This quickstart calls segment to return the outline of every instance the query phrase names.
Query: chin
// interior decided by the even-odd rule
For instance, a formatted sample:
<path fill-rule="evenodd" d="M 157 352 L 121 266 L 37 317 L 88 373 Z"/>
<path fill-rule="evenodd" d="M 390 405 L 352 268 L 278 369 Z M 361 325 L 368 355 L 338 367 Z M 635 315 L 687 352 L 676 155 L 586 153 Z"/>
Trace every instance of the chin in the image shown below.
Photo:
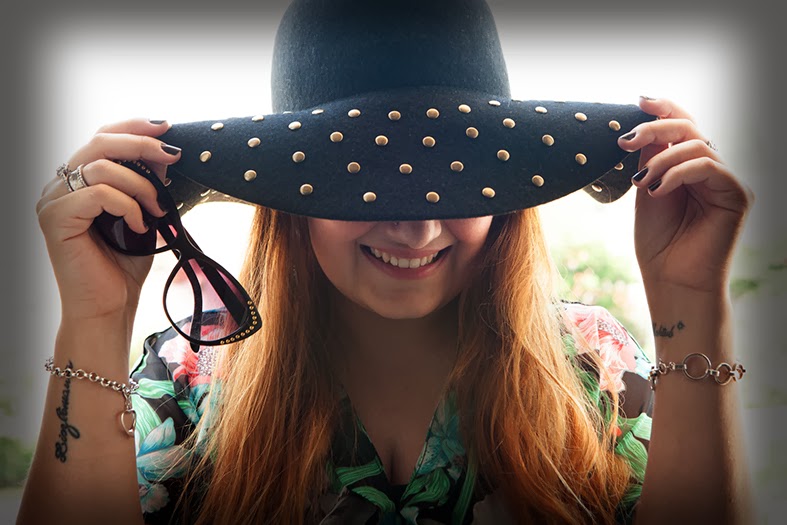
<path fill-rule="evenodd" d="M 404 320 L 421 319 L 427 317 L 443 308 L 449 301 L 437 302 L 430 301 L 417 304 L 410 301 L 406 302 L 387 301 L 374 304 L 367 304 L 362 307 L 378 315 L 383 318 L 393 320 Z"/>

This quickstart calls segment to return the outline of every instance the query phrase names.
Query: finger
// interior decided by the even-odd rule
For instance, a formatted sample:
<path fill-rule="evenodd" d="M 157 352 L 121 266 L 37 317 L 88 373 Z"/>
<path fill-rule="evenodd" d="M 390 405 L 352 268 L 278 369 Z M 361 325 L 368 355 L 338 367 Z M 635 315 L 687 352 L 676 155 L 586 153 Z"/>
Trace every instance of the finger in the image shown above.
<path fill-rule="evenodd" d="M 69 166 L 85 165 L 100 159 L 119 160 L 140 160 L 146 163 L 151 169 L 155 166 L 164 167 L 178 161 L 181 153 L 179 148 L 167 144 L 155 138 L 144 135 L 117 133 L 98 133 L 68 161 Z M 154 170 L 163 182 L 166 173 L 160 170 Z"/>
<path fill-rule="evenodd" d="M 717 195 L 712 204 L 737 212 L 744 211 L 752 206 L 754 198 L 753 192 L 739 181 L 728 169 L 725 165 L 709 157 L 699 157 L 672 167 L 658 180 L 651 185 L 648 190 L 649 195 L 653 197 L 663 197 L 682 185 L 687 186 L 701 184 L 712 194 Z"/>
<path fill-rule="evenodd" d="M 677 145 L 664 150 L 653 156 L 641 170 L 632 177 L 632 182 L 635 186 L 644 188 L 649 186 L 659 179 L 670 169 L 675 166 L 697 158 L 708 157 L 716 161 L 721 161 L 714 150 L 710 148 L 706 142 L 695 139 Z"/>
<path fill-rule="evenodd" d="M 140 118 L 135 118 L 113 123 L 106 124 L 100 127 L 96 133 L 112 133 L 142 135 L 156 137 L 162 134 L 171 128 L 171 124 L 164 120 L 152 120 Z"/>
<path fill-rule="evenodd" d="M 163 217 L 166 213 L 158 202 L 158 192 L 151 182 L 132 170 L 112 161 L 101 159 L 83 166 L 82 171 L 83 178 L 88 186 L 95 186 L 101 184 L 106 184 L 115 188 L 135 199 L 146 208 L 149 212 L 155 216 Z M 51 191 L 40 199 L 37 205 L 38 210 L 48 202 L 70 192 L 62 183 L 58 185 L 56 183 Z"/>
<path fill-rule="evenodd" d="M 153 137 L 157 137 L 170 129 L 172 125 L 167 120 L 155 120 L 139 118 L 135 118 L 108 124 L 101 126 L 96 133 L 110 133 L 140 135 Z M 166 165 L 148 160 L 147 165 L 151 169 L 163 180 L 166 175 Z"/>
<path fill-rule="evenodd" d="M 142 211 L 138 203 L 134 199 L 117 189 L 105 184 L 100 184 L 73 192 L 61 198 L 53 200 L 43 206 L 38 211 L 38 216 L 40 227 L 51 240 L 59 243 L 81 234 L 88 230 L 95 218 L 104 212 L 123 218 L 131 230 L 141 234 L 145 233 L 148 229 L 143 220 Z"/>
<path fill-rule="evenodd" d="M 667 120 L 657 120 L 640 124 L 627 133 L 618 138 L 618 143 L 621 148 L 627 151 L 635 151 L 650 145 L 666 146 L 694 139 L 707 140 L 700 132 L 691 120 L 684 119 L 671 119 Z"/>
<path fill-rule="evenodd" d="M 694 118 L 685 109 L 668 99 L 653 98 L 641 96 L 639 102 L 640 108 L 647 113 L 658 117 L 662 119 L 685 119 L 694 122 Z"/>

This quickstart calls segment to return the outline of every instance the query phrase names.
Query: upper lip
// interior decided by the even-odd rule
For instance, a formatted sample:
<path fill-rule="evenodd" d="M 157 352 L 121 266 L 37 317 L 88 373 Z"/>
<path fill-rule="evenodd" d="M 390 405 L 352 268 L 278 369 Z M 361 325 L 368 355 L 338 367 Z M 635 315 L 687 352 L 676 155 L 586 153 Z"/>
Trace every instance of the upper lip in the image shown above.
<path fill-rule="evenodd" d="M 446 248 L 426 250 L 410 250 L 394 248 L 385 248 L 377 246 L 364 245 L 372 249 L 375 249 L 381 252 L 384 252 L 399 259 L 421 259 L 437 253 Z"/>

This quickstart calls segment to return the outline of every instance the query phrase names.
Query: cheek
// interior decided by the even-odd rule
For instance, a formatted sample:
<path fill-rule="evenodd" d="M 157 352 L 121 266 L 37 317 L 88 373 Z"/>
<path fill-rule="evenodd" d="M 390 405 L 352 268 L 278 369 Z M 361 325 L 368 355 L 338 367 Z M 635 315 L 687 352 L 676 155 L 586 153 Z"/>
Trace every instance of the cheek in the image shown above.
<path fill-rule="evenodd" d="M 479 252 L 482 248 L 488 235 L 492 221 L 492 216 L 481 217 L 468 219 L 458 219 L 446 220 L 445 222 L 452 235 L 465 247 L 468 254 L 474 254 Z"/>
<path fill-rule="evenodd" d="M 372 223 L 360 222 L 336 221 L 332 220 L 309 218 L 308 222 L 311 244 L 317 259 L 324 272 L 328 275 L 334 275 L 342 268 L 351 269 L 353 265 L 353 258 L 357 256 L 357 240 L 363 236 L 372 227 Z"/>

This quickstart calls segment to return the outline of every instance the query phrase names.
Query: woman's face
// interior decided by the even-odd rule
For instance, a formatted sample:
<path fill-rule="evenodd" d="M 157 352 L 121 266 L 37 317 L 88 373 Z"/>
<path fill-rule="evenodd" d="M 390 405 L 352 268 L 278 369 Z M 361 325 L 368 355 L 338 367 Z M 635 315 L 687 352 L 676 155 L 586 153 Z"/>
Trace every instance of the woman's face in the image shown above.
<path fill-rule="evenodd" d="M 308 222 L 312 246 L 319 264 L 328 278 L 343 295 L 357 304 L 388 319 L 409 319 L 423 317 L 440 308 L 455 298 L 472 277 L 473 265 L 483 246 L 492 221 L 492 216 L 466 219 L 390 222 L 352 222 L 310 218 Z"/>

